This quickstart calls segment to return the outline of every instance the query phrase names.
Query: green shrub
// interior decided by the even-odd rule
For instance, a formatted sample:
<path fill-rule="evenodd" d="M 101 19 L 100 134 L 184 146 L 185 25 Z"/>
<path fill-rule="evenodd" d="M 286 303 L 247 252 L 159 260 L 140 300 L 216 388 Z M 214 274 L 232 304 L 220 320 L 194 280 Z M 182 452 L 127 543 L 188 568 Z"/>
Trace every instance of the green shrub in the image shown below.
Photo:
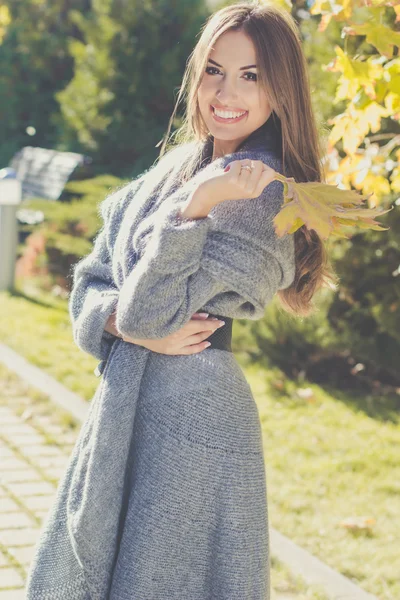
<path fill-rule="evenodd" d="M 335 267 L 340 279 L 340 288 L 331 305 L 328 314 L 329 323 L 338 340 L 362 361 L 367 360 L 371 361 L 378 367 L 386 372 L 389 379 L 399 382 L 400 335 L 400 207 L 395 205 L 395 209 L 380 219 L 381 223 L 391 228 L 386 232 L 371 231 L 353 236 L 344 255 L 335 261 Z"/>
<path fill-rule="evenodd" d="M 101 220 L 98 209 L 100 202 L 111 192 L 121 186 L 125 182 L 113 176 L 104 175 L 88 180 L 74 181 L 67 184 L 66 189 L 71 196 L 71 201 L 65 202 L 34 199 L 24 203 L 24 207 L 43 211 L 46 220 L 40 225 L 31 229 L 44 235 L 45 247 L 45 267 L 48 274 L 52 276 L 57 283 L 68 289 L 71 283 L 70 276 L 72 266 L 81 258 L 89 253 L 92 247 L 93 241 L 101 225 Z"/>

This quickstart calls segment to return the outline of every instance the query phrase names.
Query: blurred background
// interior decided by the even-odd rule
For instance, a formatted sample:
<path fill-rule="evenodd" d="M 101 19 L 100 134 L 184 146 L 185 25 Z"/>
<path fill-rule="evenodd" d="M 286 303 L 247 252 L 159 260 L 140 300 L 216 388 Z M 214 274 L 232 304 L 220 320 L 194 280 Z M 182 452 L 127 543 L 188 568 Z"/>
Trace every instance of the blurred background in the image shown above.
<path fill-rule="evenodd" d="M 314 109 L 326 151 L 324 162 L 329 183 L 369 194 L 368 206 L 394 209 L 378 219 L 389 231 L 355 231 L 347 238 L 328 242 L 329 254 L 339 279 L 338 290 L 325 290 L 316 297 L 317 312 L 309 318 L 291 318 L 273 301 L 262 320 L 234 322 L 234 351 L 255 393 L 263 427 L 272 523 L 286 535 L 377 597 L 392 600 L 400 598 L 399 512 L 400 508 L 400 265 L 400 2 L 372 0 L 298 1 L 283 0 L 275 3 L 291 13 L 298 23 L 308 64 Z M 165 134 L 187 60 L 206 18 L 216 9 L 231 2 L 189 0 L 0 0 L 0 170 L 0 205 L 5 182 L 20 181 L 22 196 L 15 209 L 18 225 L 14 284 L 0 290 L 0 341 L 84 399 L 90 400 L 99 382 L 92 372 L 98 361 L 80 351 L 73 343 L 67 308 L 72 265 L 89 252 L 101 224 L 97 206 L 112 189 L 145 171 L 159 155 L 158 143 Z M 32 391 L 14 392 L 19 385 L 0 363 L 1 403 L 33 418 L 32 407 L 43 402 Z M 64 426 L 75 432 L 77 425 L 64 416 Z M 173 131 L 181 125 L 182 105 L 173 124 Z M 1 243 L 0 265 L 10 259 Z M 22 575 L 24 567 L 10 551 Z"/>

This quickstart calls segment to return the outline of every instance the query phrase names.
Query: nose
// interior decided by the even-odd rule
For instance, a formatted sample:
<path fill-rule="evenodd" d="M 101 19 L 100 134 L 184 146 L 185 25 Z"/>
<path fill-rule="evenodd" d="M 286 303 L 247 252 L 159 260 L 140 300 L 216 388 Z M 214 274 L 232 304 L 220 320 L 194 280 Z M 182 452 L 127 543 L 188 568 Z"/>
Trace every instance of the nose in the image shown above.
<path fill-rule="evenodd" d="M 216 96 L 222 104 L 228 105 L 237 99 L 238 96 L 235 81 L 225 77 L 219 85 L 216 94 Z"/>

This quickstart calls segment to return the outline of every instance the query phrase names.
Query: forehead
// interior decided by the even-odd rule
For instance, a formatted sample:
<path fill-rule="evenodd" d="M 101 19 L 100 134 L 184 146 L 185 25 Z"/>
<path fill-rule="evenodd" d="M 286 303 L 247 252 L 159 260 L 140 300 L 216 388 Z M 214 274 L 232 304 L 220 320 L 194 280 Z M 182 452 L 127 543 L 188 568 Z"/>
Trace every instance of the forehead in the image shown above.
<path fill-rule="evenodd" d="M 214 59 L 225 67 L 232 65 L 236 65 L 239 67 L 248 64 L 252 64 L 256 62 L 256 53 L 254 45 L 251 39 L 241 31 L 228 31 L 223 33 L 213 45 L 209 54 L 209 57 Z"/>

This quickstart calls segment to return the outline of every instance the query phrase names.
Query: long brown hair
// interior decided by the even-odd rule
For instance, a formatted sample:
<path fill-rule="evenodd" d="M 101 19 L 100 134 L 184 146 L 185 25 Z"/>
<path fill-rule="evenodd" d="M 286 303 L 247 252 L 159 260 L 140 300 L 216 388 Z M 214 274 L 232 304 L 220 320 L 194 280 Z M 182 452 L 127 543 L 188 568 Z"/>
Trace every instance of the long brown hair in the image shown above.
<path fill-rule="evenodd" d="M 301 40 L 296 22 L 286 10 L 273 5 L 257 2 L 241 2 L 224 7 L 211 15 L 203 27 L 198 41 L 188 60 L 178 97 L 160 153 L 162 157 L 168 141 L 174 137 L 179 144 L 195 140 L 198 144 L 190 160 L 185 163 L 181 175 L 183 181 L 189 178 L 200 160 L 202 144 L 210 135 L 200 113 L 197 94 L 210 52 L 217 39 L 228 30 L 242 30 L 252 41 L 255 47 L 258 66 L 258 77 L 272 109 L 271 118 L 278 122 L 282 137 L 282 147 L 283 175 L 293 177 L 298 182 L 325 181 L 325 176 L 320 162 L 323 152 L 312 107 L 307 65 L 301 44 Z M 322 287 L 335 287 L 335 277 L 323 242 L 315 231 L 302 226 L 294 233 L 296 273 L 293 283 L 287 288 L 277 292 L 281 307 L 291 315 L 306 316 L 314 312 L 315 308 L 311 301 L 316 291 Z M 187 103 L 182 126 L 168 139 L 171 126 L 178 106 L 183 97 Z"/>

